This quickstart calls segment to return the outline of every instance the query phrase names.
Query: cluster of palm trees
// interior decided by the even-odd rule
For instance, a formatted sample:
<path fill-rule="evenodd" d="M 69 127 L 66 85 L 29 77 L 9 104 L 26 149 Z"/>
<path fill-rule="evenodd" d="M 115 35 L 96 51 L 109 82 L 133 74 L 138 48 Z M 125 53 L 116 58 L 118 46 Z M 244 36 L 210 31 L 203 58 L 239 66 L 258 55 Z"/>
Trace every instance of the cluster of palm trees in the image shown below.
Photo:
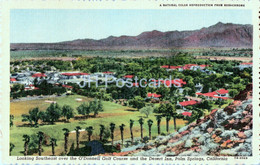
<path fill-rule="evenodd" d="M 65 128 L 63 128 L 64 134 L 64 154 L 67 155 L 68 153 L 68 141 L 70 133 L 69 129 Z M 42 151 L 42 146 L 44 137 L 45 137 L 43 132 L 39 131 L 37 134 L 38 140 L 38 152 L 39 156 L 41 156 L 43 149 Z M 24 136 L 23 134 L 24 148 L 24 156 L 28 156 L 28 146 L 30 142 L 30 136 L 25 134 Z M 112 148 L 114 145 L 114 133 L 116 128 L 116 124 L 111 122 L 109 126 L 111 142 Z M 82 130 L 81 126 L 76 126 L 75 130 L 76 134 L 76 149 L 79 149 L 80 141 L 80 130 Z M 135 120 L 130 119 L 129 123 L 131 143 L 133 144 L 134 142 L 133 128 Z M 104 141 L 105 126 L 101 124 L 100 123 L 99 134 L 99 139 L 100 141 Z M 147 122 L 148 128 L 149 140 L 152 140 L 152 130 L 153 120 L 149 119 Z M 94 128 L 91 126 L 85 127 L 85 131 L 87 132 L 88 138 L 89 143 L 93 134 Z M 143 134 L 144 118 L 139 118 L 138 122 L 140 126 L 140 132 L 141 140 L 143 140 L 144 139 Z M 123 147 L 124 137 L 124 130 L 126 125 L 124 124 L 119 125 L 119 126 L 121 137 L 121 144 Z M 50 144 L 52 148 L 52 154 L 54 157 L 55 153 L 55 150 L 57 139 L 51 137 Z M 158 135 L 162 134 L 161 133 L 160 124 L 163 116 L 157 115 L 159 116 L 156 116 Z M 166 131 L 169 132 L 169 122 L 171 118 L 169 116 L 165 116 L 166 122 Z M 14 148 L 14 146 L 11 146 L 11 143 L 10 147 Z"/>

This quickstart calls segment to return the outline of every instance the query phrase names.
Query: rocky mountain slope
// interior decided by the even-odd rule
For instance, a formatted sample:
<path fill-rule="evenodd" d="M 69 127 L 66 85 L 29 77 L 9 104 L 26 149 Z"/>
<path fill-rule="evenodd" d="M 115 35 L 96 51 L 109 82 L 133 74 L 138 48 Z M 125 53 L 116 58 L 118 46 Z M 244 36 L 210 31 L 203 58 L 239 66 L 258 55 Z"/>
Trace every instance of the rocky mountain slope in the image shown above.
<path fill-rule="evenodd" d="M 143 156 L 196 156 L 204 156 L 208 155 L 215 156 L 248 156 L 252 155 L 252 113 L 252 84 L 247 86 L 247 88 L 234 98 L 234 101 L 230 105 L 223 109 L 216 110 L 212 110 L 212 112 L 196 123 L 192 123 L 182 128 L 178 132 L 165 136 L 159 136 L 153 141 L 146 144 L 141 144 L 123 149 L 121 153 L 115 153 L 112 155 L 124 156 L 128 155 Z"/>
<path fill-rule="evenodd" d="M 154 30 L 155 31 L 144 32 L 137 36 L 123 36 L 117 37 L 111 36 L 107 38 L 98 40 L 88 39 L 81 39 L 70 41 L 55 43 L 17 43 L 11 44 L 11 50 L 88 50 L 111 49 L 167 49 L 175 47 L 181 48 L 200 47 L 225 47 L 248 48 L 252 48 L 252 36 L 253 30 L 252 25 L 244 25 L 228 23 L 226 24 L 220 22 L 215 25 L 197 30 L 191 31 L 174 31 L 162 32 Z"/>

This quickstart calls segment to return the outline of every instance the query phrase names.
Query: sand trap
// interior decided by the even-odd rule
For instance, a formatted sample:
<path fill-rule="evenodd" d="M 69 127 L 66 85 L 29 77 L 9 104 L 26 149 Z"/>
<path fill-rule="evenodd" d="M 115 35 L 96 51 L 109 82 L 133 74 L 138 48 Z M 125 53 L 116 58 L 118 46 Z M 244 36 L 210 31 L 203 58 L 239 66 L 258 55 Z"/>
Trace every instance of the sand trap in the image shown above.
<path fill-rule="evenodd" d="M 81 102 L 83 100 L 79 98 L 78 98 L 74 100 L 77 100 L 75 101 Z"/>
<path fill-rule="evenodd" d="M 56 103 L 56 101 L 53 101 L 45 100 L 46 103 Z"/>

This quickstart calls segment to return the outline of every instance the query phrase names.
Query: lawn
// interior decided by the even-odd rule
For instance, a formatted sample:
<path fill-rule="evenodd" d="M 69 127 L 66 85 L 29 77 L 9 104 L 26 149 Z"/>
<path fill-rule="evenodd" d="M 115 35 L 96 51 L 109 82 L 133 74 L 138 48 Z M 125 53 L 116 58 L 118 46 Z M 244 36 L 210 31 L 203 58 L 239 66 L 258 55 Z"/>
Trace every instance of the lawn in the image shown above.
<path fill-rule="evenodd" d="M 137 120 L 141 117 L 144 117 L 144 136 L 148 136 L 148 131 L 147 120 L 151 118 L 154 122 L 152 129 L 152 136 L 157 136 L 157 129 L 156 120 L 154 114 L 149 116 L 149 118 L 145 118 L 144 115 L 140 114 L 136 109 L 120 105 L 115 103 L 109 102 L 104 101 L 104 112 L 102 112 L 95 118 L 83 119 L 77 120 L 71 119 L 70 123 L 60 122 L 55 123 L 55 125 L 43 125 L 37 128 L 31 127 L 27 127 L 23 126 L 24 122 L 20 122 L 22 121 L 21 114 L 26 114 L 32 108 L 37 107 L 41 110 L 44 110 L 51 104 L 44 101 L 48 99 L 41 99 L 42 100 L 36 100 L 20 102 L 12 102 L 10 111 L 15 117 L 14 122 L 14 126 L 10 130 L 10 141 L 15 145 L 14 149 L 11 154 L 17 156 L 22 154 L 24 142 L 22 140 L 22 136 L 26 134 L 30 135 L 35 134 L 39 131 L 41 131 L 48 135 L 49 137 L 58 139 L 57 140 L 56 155 L 60 155 L 63 151 L 64 141 L 64 137 L 62 129 L 67 128 L 71 131 L 73 131 L 77 125 L 84 129 L 88 126 L 94 126 L 94 131 L 92 139 L 98 140 L 99 130 L 99 125 L 102 124 L 107 128 L 109 128 L 109 124 L 112 122 L 116 124 L 115 135 L 115 140 L 120 140 L 120 134 L 119 125 L 124 124 L 126 125 L 124 133 L 124 139 L 130 138 L 129 123 L 130 118 L 135 121 L 133 129 L 134 135 L 136 137 L 140 137 L 140 126 Z M 84 101 L 89 102 L 87 101 L 93 100 L 86 97 L 77 95 L 68 96 L 55 98 L 52 98 L 47 100 L 55 101 L 61 106 L 66 104 L 72 106 L 75 110 L 83 102 L 77 102 L 76 99 L 80 98 Z M 76 143 L 75 138 L 76 137 L 75 133 L 70 133 L 69 138 L 69 149 L 73 142 Z M 41 155 L 51 155 L 51 147 L 44 146 L 44 151 Z M 164 118 L 162 118 L 161 127 L 161 132 L 166 133 L 166 123 Z M 87 135 L 85 132 L 81 132 L 80 141 L 87 141 Z M 180 127 L 185 125 L 185 122 L 182 120 L 177 120 L 177 126 Z M 173 122 L 171 119 L 170 126 L 170 131 L 173 132 Z"/>

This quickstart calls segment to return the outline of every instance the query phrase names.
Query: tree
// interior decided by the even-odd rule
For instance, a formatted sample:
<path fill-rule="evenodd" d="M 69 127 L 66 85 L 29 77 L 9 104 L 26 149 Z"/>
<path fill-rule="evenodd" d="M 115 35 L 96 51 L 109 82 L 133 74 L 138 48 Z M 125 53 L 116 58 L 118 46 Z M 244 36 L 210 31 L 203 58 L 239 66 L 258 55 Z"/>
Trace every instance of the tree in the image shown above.
<path fill-rule="evenodd" d="M 176 113 L 176 109 L 173 109 L 172 113 L 171 114 L 172 118 L 173 116 L 174 130 L 177 130 L 176 120 L 178 117 L 179 116 L 177 112 Z"/>
<path fill-rule="evenodd" d="M 13 127 L 13 123 L 14 115 L 10 115 L 10 127 Z"/>
<path fill-rule="evenodd" d="M 150 141 L 152 138 L 151 133 L 151 129 L 153 122 L 150 118 L 147 122 L 149 129 L 149 137 Z"/>
<path fill-rule="evenodd" d="M 105 130 L 105 126 L 101 124 L 100 125 L 100 132 L 99 137 L 100 135 L 100 141 L 104 140 L 103 139 L 103 135 Z"/>
<path fill-rule="evenodd" d="M 133 108 L 137 108 L 138 110 L 144 107 L 145 105 L 145 101 L 142 97 L 138 96 L 135 97 L 129 101 L 129 106 L 130 104 Z"/>
<path fill-rule="evenodd" d="M 88 133 L 88 141 L 90 142 L 91 141 L 91 137 L 93 133 L 93 129 L 94 130 L 92 126 L 90 126 L 85 129 Z"/>
<path fill-rule="evenodd" d="M 143 139 L 143 126 L 144 122 L 143 118 L 140 118 L 138 121 L 140 125 L 141 131 L 141 139 Z"/>
<path fill-rule="evenodd" d="M 158 113 L 162 113 L 164 116 L 168 115 L 172 116 L 173 112 L 174 114 L 175 107 L 174 109 L 175 105 L 170 103 L 165 103 L 167 104 L 160 104 L 159 108 L 158 109 Z"/>
<path fill-rule="evenodd" d="M 157 124 L 158 132 L 158 136 L 160 133 L 160 124 L 162 116 L 158 115 L 157 117 L 156 115 Z"/>
<path fill-rule="evenodd" d="M 146 115 L 146 117 L 147 119 L 149 115 L 153 113 L 154 108 L 151 106 L 148 106 L 144 107 L 139 110 L 140 112 L 141 113 Z"/>
<path fill-rule="evenodd" d="M 94 117 L 95 117 L 99 114 L 97 113 L 104 111 L 102 102 L 100 101 L 102 100 L 99 100 L 95 99 L 94 101 L 90 102 L 89 107 L 90 105 L 90 109 L 93 113 L 94 111 Z"/>
<path fill-rule="evenodd" d="M 39 140 L 38 141 L 38 150 L 39 156 L 41 156 L 42 150 L 42 144 L 44 136 L 44 133 L 40 131 L 37 133 L 37 135 Z"/>
<path fill-rule="evenodd" d="M 64 150 L 66 156 L 67 154 L 68 144 L 69 130 L 66 128 L 61 129 L 64 131 L 64 143 L 65 141 L 64 146 Z"/>
<path fill-rule="evenodd" d="M 29 109 L 29 113 L 28 115 L 26 114 L 22 114 L 22 120 L 23 122 L 27 121 L 30 122 L 31 125 L 37 126 L 38 124 L 38 122 L 40 118 L 40 112 L 38 107 L 37 107 L 35 108 L 34 108 L 30 110 Z"/>
<path fill-rule="evenodd" d="M 115 124 L 114 123 L 110 123 L 110 127 L 111 137 L 112 142 L 111 140 L 112 148 L 113 146 L 114 134 Z"/>
<path fill-rule="evenodd" d="M 233 98 L 239 93 L 237 89 L 230 89 L 229 91 L 229 95 L 232 99 Z"/>
<path fill-rule="evenodd" d="M 57 146 L 56 141 L 58 140 L 54 138 L 51 138 L 51 142 L 50 140 L 52 148 L 52 155 L 55 156 L 55 146 Z"/>
<path fill-rule="evenodd" d="M 134 136 L 133 138 L 133 132 L 132 127 L 133 129 L 134 120 L 130 119 L 130 127 L 131 141 L 132 145 L 133 144 L 133 140 Z"/>
<path fill-rule="evenodd" d="M 76 134 L 76 148 L 79 149 L 79 140 L 80 132 L 79 132 L 81 128 L 82 127 L 78 126 L 75 128 Z"/>
<path fill-rule="evenodd" d="M 90 107 L 84 102 L 83 104 L 82 104 L 78 107 L 77 108 L 78 113 L 82 115 L 87 115 L 87 119 L 88 118 L 90 113 L 91 113 Z"/>
<path fill-rule="evenodd" d="M 170 115 L 166 115 L 166 130 L 168 134 L 169 130 L 169 122 L 171 118 L 171 116 Z"/>
<path fill-rule="evenodd" d="M 30 141 L 30 137 L 29 136 L 25 134 L 24 136 L 23 134 L 24 148 L 24 156 L 27 156 L 28 152 L 28 145 Z"/>
<path fill-rule="evenodd" d="M 121 138 L 122 142 L 122 148 L 123 146 L 123 139 L 124 141 L 123 134 L 125 125 L 123 124 L 122 124 L 118 127 L 120 127 Z"/>
<path fill-rule="evenodd" d="M 13 143 L 10 143 L 9 150 L 9 154 L 11 157 L 11 153 L 15 146 Z"/>
<path fill-rule="evenodd" d="M 48 121 L 52 123 L 52 124 L 57 121 L 58 121 L 58 120 L 61 116 L 61 109 L 58 104 L 56 104 L 52 103 L 46 110 L 46 116 L 48 119 Z"/>
<path fill-rule="evenodd" d="M 69 119 L 74 117 L 73 108 L 72 107 L 68 105 L 64 105 L 62 108 L 62 110 L 61 115 L 67 119 L 68 122 L 69 120 Z"/>

